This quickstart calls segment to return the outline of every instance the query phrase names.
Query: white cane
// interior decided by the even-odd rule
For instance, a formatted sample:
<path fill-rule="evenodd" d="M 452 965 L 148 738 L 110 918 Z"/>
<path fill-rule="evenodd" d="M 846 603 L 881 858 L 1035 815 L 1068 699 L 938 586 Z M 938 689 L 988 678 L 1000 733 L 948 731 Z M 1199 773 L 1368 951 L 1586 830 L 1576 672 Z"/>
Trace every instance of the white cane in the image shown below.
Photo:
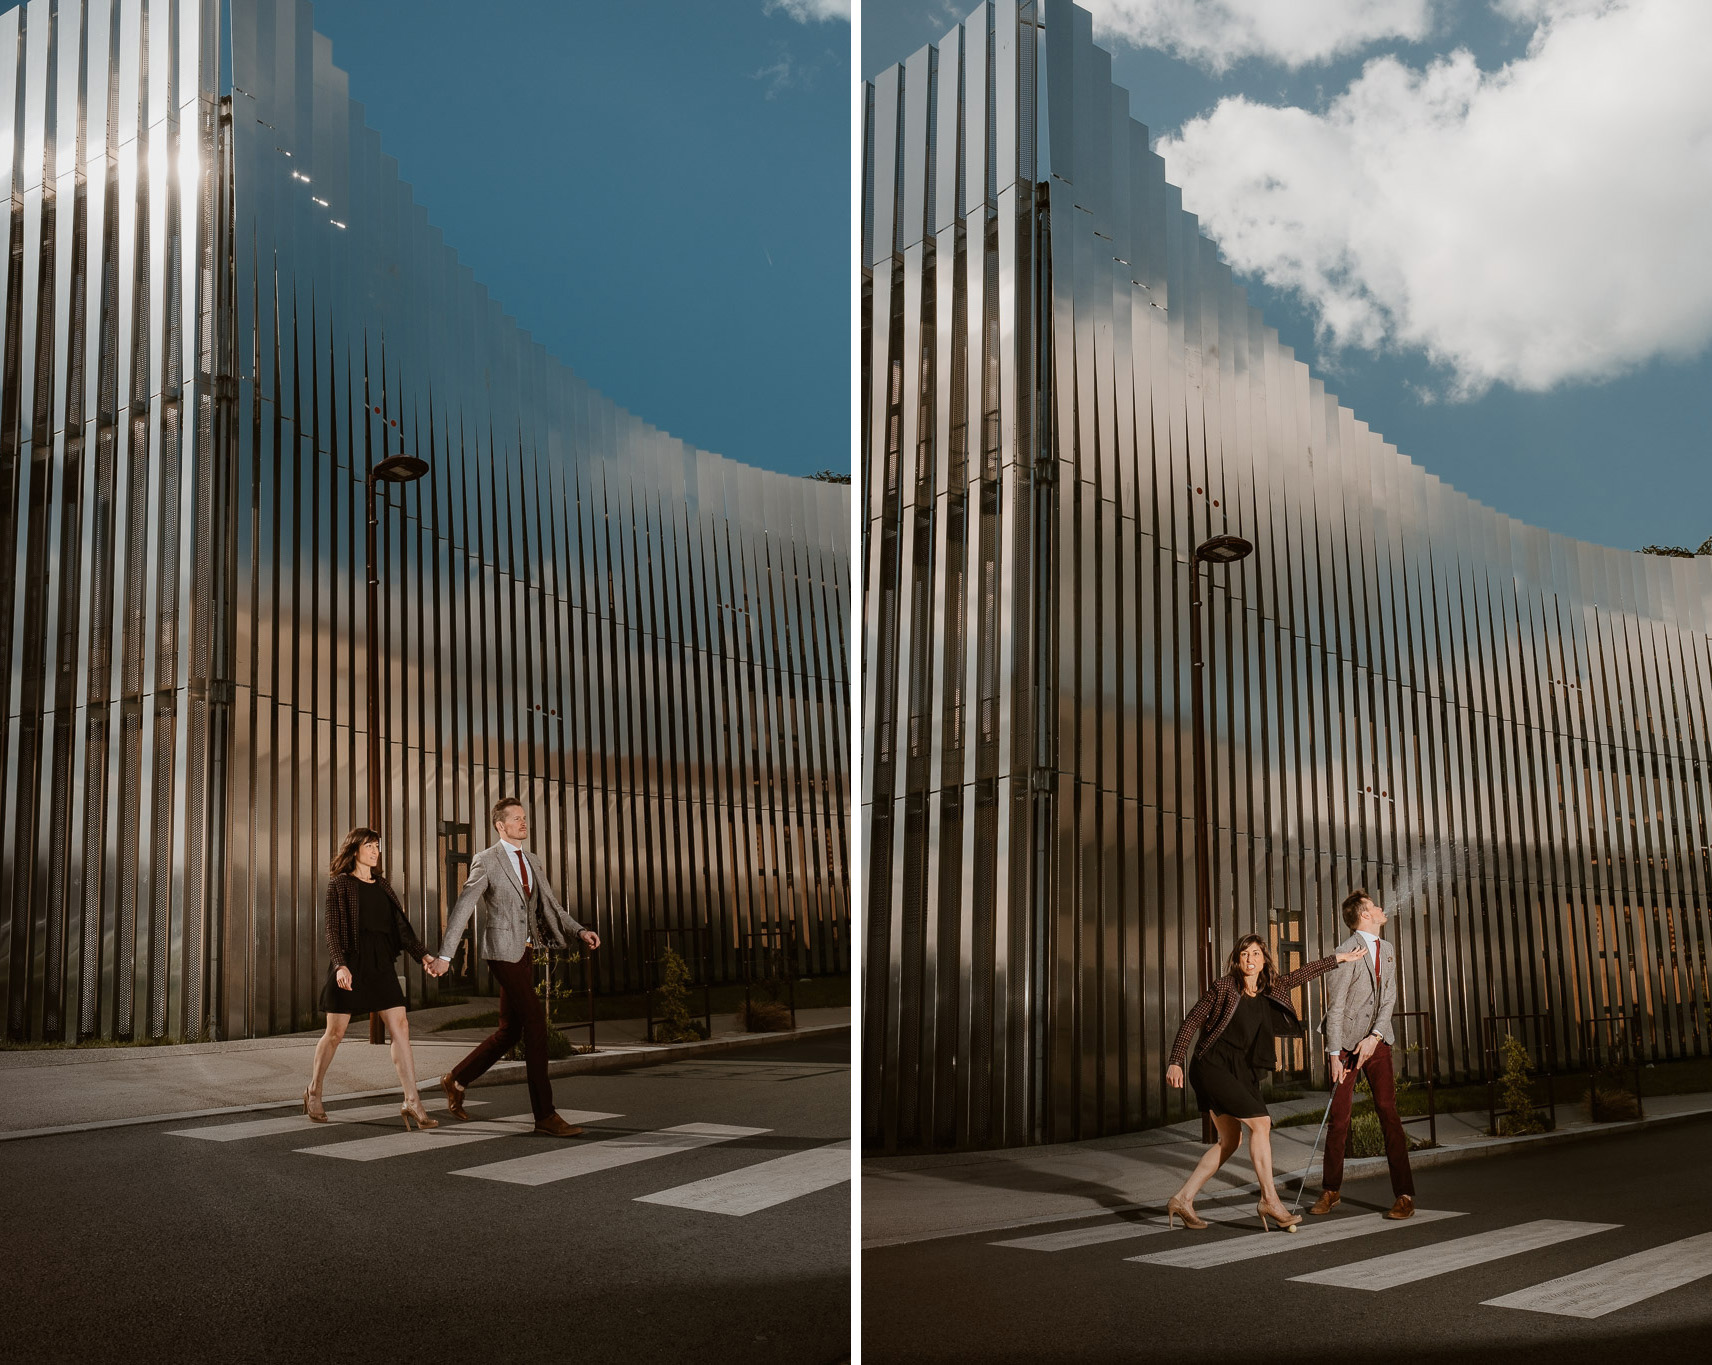
<path fill-rule="evenodd" d="M 1329 1097 L 1310 1155 L 1309 1160 L 1300 1177 L 1297 1196 L 1291 1211 L 1293 1214 L 1298 1212 L 1308 1176 L 1318 1152 L 1320 1142 L 1323 1137 L 1335 1093 L 1334 1087 L 1333 1096 Z"/>

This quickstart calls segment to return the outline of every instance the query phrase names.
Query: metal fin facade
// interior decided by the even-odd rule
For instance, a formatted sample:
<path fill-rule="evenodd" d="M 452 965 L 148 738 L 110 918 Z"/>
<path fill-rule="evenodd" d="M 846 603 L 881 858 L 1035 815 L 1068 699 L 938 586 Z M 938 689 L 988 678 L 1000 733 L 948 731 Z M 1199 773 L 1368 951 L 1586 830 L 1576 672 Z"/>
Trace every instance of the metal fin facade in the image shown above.
<path fill-rule="evenodd" d="M 1552 1042 L 1560 1068 L 1588 1060 L 1604 1030 L 1638 1024 L 1647 1057 L 1703 1056 L 1712 1044 L 1707 961 L 1712 730 L 1712 565 L 1598 548 L 1523 525 L 1445 487 L 1343 408 L 1252 309 L 1170 184 L 1082 11 L 1063 0 L 997 0 L 867 87 L 863 243 L 865 878 L 864 1140 L 879 1149 L 1022 1144 L 1118 1133 L 1187 1112 L 1163 1078 L 1176 1026 L 1198 995 L 1188 645 L 1190 551 L 1212 534 L 1239 534 L 1257 547 L 1245 563 L 1206 569 L 1214 953 L 1220 962 L 1241 933 L 1266 934 L 1286 967 L 1330 953 L 1346 935 L 1337 907 L 1360 884 L 1393 909 L 1404 1009 L 1428 1012 L 1441 1076 L 1483 1073 L 1482 1021 L 1527 1013 L 1535 1051 Z M 1284 1069 L 1319 1076 L 1325 1065 L 1313 1043 L 1290 1048 Z"/>
<path fill-rule="evenodd" d="M 692 448 L 626 413 L 572 375 L 500 310 L 441 239 L 364 120 L 302 0 L 34 0 L 0 19 L 0 148 L 12 185 L 0 441 L 0 642 L 10 701 L 0 756 L 0 1002 L 11 1038 L 245 1036 L 311 1026 L 325 965 L 320 895 L 336 840 L 358 822 L 381 827 L 388 869 L 419 932 L 434 942 L 471 853 L 489 842 L 488 805 L 516 793 L 531 807 L 534 844 L 567 905 L 606 940 L 593 963 L 597 990 L 637 988 L 654 929 L 706 927 L 714 976 L 731 979 L 752 936 L 794 932 L 800 970 L 848 970 L 846 615 L 849 491 L 753 469 Z M 384 810 L 368 812 L 362 489 L 368 468 L 399 450 L 429 461 L 429 476 L 387 497 L 379 526 Z"/>

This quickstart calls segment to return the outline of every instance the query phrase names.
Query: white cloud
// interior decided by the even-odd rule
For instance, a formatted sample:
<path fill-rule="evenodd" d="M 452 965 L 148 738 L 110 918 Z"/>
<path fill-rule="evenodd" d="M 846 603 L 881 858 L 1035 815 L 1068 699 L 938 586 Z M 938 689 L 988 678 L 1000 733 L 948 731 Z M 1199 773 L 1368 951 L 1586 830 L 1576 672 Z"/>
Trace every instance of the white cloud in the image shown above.
<path fill-rule="evenodd" d="M 1399 39 L 1416 40 L 1428 35 L 1432 18 L 1432 0 L 1078 0 L 1093 14 L 1095 39 L 1156 48 L 1220 72 L 1241 59 L 1256 58 L 1295 68 L 1354 53 L 1375 42 Z M 1513 3 L 1549 4 L 1555 0 L 1509 0 Z"/>
<path fill-rule="evenodd" d="M 803 67 L 796 63 L 791 53 L 781 44 L 775 61 L 751 74 L 751 79 L 766 83 L 765 98 L 774 101 L 782 91 L 798 88 L 811 88 L 818 73 L 818 66 Z"/>
<path fill-rule="evenodd" d="M 1489 74 L 1462 50 L 1417 71 L 1390 57 L 1376 59 L 1321 112 L 1229 99 L 1159 144 L 1170 176 L 1235 269 L 1302 295 L 1332 345 L 1416 348 L 1450 370 L 1453 395 L 1472 396 L 1496 381 L 1536 392 L 1564 381 L 1606 378 L 1657 357 L 1690 358 L 1712 342 L 1712 27 L 1712 5 L 1673 0 L 1578 5 L 1575 0 L 1500 0 L 1518 11 L 1552 11 L 1520 60 Z"/>
<path fill-rule="evenodd" d="M 852 0 L 766 0 L 763 11 L 769 14 L 781 12 L 801 23 L 840 20 L 849 22 L 852 16 Z"/>

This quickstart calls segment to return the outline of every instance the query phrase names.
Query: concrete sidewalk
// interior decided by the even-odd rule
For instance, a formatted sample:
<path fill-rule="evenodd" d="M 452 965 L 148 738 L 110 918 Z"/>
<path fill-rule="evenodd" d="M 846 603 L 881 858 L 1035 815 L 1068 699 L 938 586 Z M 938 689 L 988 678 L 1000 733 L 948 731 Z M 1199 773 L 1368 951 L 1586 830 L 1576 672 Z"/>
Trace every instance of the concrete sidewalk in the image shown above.
<path fill-rule="evenodd" d="M 974 1152 L 864 1159 L 862 1166 L 862 1246 L 872 1248 L 1065 1221 L 1141 1208 L 1162 1208 L 1203 1154 L 1198 1118 L 1181 1124 L 1086 1142 Z M 1627 1132 L 1712 1114 L 1712 1093 L 1643 1096 L 1643 1120 L 1593 1124 L 1582 1105 L 1559 1105 L 1555 1132 L 1512 1138 L 1486 1137 L 1487 1111 L 1437 1115 L 1438 1147 L 1410 1153 L 1416 1172 L 1444 1162 L 1523 1152 L 1539 1146 Z M 1272 1129 L 1275 1182 L 1287 1207 L 1292 1203 L 1318 1129 L 1318 1124 Z M 1199 1204 L 1256 1191 L 1246 1143 L 1203 1190 Z M 1384 1157 L 1347 1160 L 1345 1164 L 1346 1193 L 1348 1182 L 1386 1173 Z M 1271 1105 L 1274 1120 L 1323 1107 L 1323 1096 Z M 1308 1168 L 1306 1207 L 1319 1187 L 1320 1161 Z M 1409 1123 L 1410 1137 L 1426 1139 L 1426 1123 Z M 1373 1198 L 1390 1203 L 1389 1187 L 1377 1187 Z"/>
<path fill-rule="evenodd" d="M 296 1104 L 307 1083 L 320 1030 L 265 1038 L 155 1046 L 18 1049 L 0 1051 L 0 1141 L 73 1127 L 204 1115 Z M 598 1020 L 596 1026 L 597 1052 L 553 1061 L 549 1071 L 556 1076 L 717 1055 L 798 1037 L 849 1028 L 849 1007 L 799 1009 L 796 1033 L 739 1033 L 734 1014 L 714 1014 L 711 1039 L 667 1046 L 646 1044 L 644 1020 Z M 498 1009 L 498 998 L 473 997 L 462 1004 L 412 1011 L 409 1016 L 416 1077 L 424 1092 L 437 1090 L 438 1079 L 492 1030 L 480 1028 L 434 1033 L 436 1025 Z M 353 1025 L 334 1057 L 323 1087 L 325 1102 L 401 1092 L 388 1047 L 368 1044 L 366 1021 Z M 478 1084 L 504 1084 L 523 1080 L 523 1062 L 500 1062 Z M 565 1029 L 573 1043 L 586 1042 L 586 1027 Z"/>

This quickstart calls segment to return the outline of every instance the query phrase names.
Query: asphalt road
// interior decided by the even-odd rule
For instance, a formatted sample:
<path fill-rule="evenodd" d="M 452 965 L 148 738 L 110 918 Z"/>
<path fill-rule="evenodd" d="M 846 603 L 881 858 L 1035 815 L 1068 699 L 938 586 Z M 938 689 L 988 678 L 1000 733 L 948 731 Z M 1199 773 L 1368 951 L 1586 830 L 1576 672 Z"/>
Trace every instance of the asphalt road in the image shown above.
<path fill-rule="evenodd" d="M 1712 1276 L 1663 1291 L 1593 1319 L 1488 1304 L 1484 1301 L 1657 1248 L 1670 1248 L 1637 1275 L 1643 1293 L 1693 1256 L 1712 1271 L 1712 1121 L 1701 1121 L 1418 1171 L 1418 1208 L 1460 1215 L 1384 1226 L 1384 1231 L 1315 1244 L 1308 1230 L 1383 1211 L 1392 1199 L 1386 1176 L 1346 1184 L 1344 1205 L 1327 1218 L 1305 1219 L 1301 1234 L 1262 1233 L 1247 1200 L 1248 1221 L 1072 1245 L 1043 1249 L 994 1245 L 1001 1241 L 1145 1223 L 1150 1213 L 1110 1214 L 867 1251 L 863 1256 L 863 1359 L 869 1363 L 911 1361 L 1275 1361 L 1316 1360 L 1549 1362 L 1712 1359 Z M 1264 1237 L 1270 1254 L 1197 1267 L 1125 1259 L 1202 1247 L 1255 1249 Z M 1456 1269 L 1451 1259 L 1461 1246 L 1492 1251 L 1498 1237 L 1551 1241 Z M 1588 1308 L 1594 1291 L 1573 1285 L 1566 1304 Z M 1360 1268 L 1326 1276 L 1343 1284 L 1293 1279 L 1360 1263 Z M 1431 1247 L 1437 1263 L 1418 1257 L 1376 1260 Z M 1427 1276 L 1404 1283 L 1375 1283 L 1425 1270 Z M 1692 1236 L 1703 1239 L 1695 1248 L 1671 1245 Z"/>
<path fill-rule="evenodd" d="M 280 1111 L 0 1142 L 0 1359 L 35 1362 L 544 1360 L 647 1361 L 833 1362 L 849 1354 L 849 1180 L 740 1214 L 641 1200 L 849 1138 L 849 1040 L 846 1033 L 701 1060 L 555 1081 L 559 1110 L 606 1112 L 581 1140 L 559 1141 L 514 1131 L 456 1145 L 431 1141 L 456 1131 L 456 1120 L 385 1159 L 325 1159 L 299 1149 L 348 1145 L 404 1133 L 398 1118 L 308 1126 L 217 1142 L 181 1133 L 277 1117 Z M 452 1174 L 558 1150 L 598 1151 L 606 1143 L 645 1157 L 534 1185 Z M 523 1086 L 471 1090 L 473 1123 L 529 1115 Z M 763 1198 L 824 1177 L 828 1156 L 786 1164 L 784 1182 L 755 1179 Z M 683 1138 L 645 1136 L 700 1124 Z M 766 1130 L 733 1137 L 725 1128 Z"/>

